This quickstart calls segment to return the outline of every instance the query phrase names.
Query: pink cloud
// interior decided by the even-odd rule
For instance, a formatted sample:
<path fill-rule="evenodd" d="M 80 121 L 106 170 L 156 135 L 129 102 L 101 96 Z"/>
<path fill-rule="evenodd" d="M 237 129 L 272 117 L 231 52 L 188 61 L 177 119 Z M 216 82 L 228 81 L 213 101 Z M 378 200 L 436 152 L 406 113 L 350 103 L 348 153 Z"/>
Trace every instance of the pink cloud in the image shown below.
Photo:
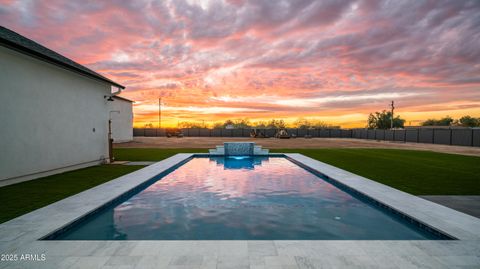
<path fill-rule="evenodd" d="M 139 1 L 127 2 L 105 1 L 80 2 L 55 0 L 49 1 L 2 1 L 0 5 L 0 20 L 4 26 L 16 31 L 127 86 L 124 95 L 138 101 L 136 108 L 137 121 L 149 121 L 149 104 L 154 104 L 159 96 L 163 97 L 172 109 L 165 112 L 171 121 L 200 118 L 214 121 L 222 118 L 249 117 L 255 118 L 316 116 L 323 117 L 362 114 L 385 108 L 392 95 L 399 104 L 399 110 L 406 112 L 425 111 L 424 118 L 432 111 L 441 111 L 443 103 L 447 109 L 456 109 L 462 113 L 479 113 L 473 107 L 480 102 L 480 51 L 477 44 L 480 39 L 478 16 L 480 5 L 478 1 L 401 1 L 397 2 L 365 1 L 207 1 L 196 4 L 186 0 L 174 1 Z M 265 102 L 264 96 L 272 96 L 285 102 Z M 301 106 L 288 105 L 288 100 L 297 100 Z M 250 102 L 225 102 L 229 98 Z M 369 100 L 357 97 L 367 94 L 373 97 Z M 319 104 L 314 100 L 327 100 Z M 199 111 L 203 106 L 207 113 Z"/>

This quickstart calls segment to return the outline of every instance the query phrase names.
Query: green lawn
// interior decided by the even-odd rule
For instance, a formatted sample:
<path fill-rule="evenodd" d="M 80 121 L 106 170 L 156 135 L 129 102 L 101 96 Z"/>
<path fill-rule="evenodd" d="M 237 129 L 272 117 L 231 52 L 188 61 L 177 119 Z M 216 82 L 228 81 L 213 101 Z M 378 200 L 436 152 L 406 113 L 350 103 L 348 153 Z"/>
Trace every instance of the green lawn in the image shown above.
<path fill-rule="evenodd" d="M 415 195 L 480 195 L 480 157 L 467 156 L 423 151 L 388 149 L 278 149 L 271 152 L 297 152 L 357 174 Z M 158 161 L 178 152 L 207 152 L 203 149 L 115 149 L 115 155 L 118 160 L 153 161 Z"/>
<path fill-rule="evenodd" d="M 415 195 L 480 195 L 480 157 L 422 151 L 390 149 L 301 149 L 297 150 L 283 149 L 274 152 L 297 152 L 318 160 L 338 167 L 351 172 Z"/>
<path fill-rule="evenodd" d="M 122 161 L 159 161 L 178 153 L 208 153 L 208 149 L 168 149 L 146 148 L 118 148 L 114 150 L 115 160 Z"/>
<path fill-rule="evenodd" d="M 98 185 L 123 175 L 134 171 L 144 166 L 107 165 L 100 165 L 68 172 L 3 187 L 0 187 L 0 223 L 4 222 L 67 197 Z"/>

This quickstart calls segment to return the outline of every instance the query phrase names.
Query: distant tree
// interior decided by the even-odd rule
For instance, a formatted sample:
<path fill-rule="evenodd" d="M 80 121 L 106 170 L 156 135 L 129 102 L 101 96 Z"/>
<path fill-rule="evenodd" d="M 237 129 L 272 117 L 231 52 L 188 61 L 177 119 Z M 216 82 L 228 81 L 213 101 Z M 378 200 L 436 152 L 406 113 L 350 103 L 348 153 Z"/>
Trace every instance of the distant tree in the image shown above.
<path fill-rule="evenodd" d="M 233 123 L 234 128 L 250 128 L 251 126 L 251 124 L 249 120 L 247 119 L 236 119 L 238 120 L 234 120 Z"/>
<path fill-rule="evenodd" d="M 371 129 L 389 129 L 391 126 L 392 112 L 383 110 L 382 112 L 378 112 L 372 113 L 369 115 L 367 127 Z M 397 116 L 393 118 L 393 127 L 396 128 L 403 128 L 405 123 L 405 120 L 400 118 L 400 116 Z"/>
<path fill-rule="evenodd" d="M 420 125 L 425 126 L 437 126 L 437 120 L 433 119 L 427 119 L 426 121 L 422 122 L 422 124 Z"/>
<path fill-rule="evenodd" d="M 256 121 L 258 122 L 254 122 L 252 125 L 252 127 L 257 128 L 267 128 L 265 127 L 269 124 L 265 121 Z"/>
<path fill-rule="evenodd" d="M 312 120 L 308 120 L 304 118 L 300 118 L 293 122 L 293 126 L 294 128 L 305 129 L 318 128 L 316 129 L 327 128 L 332 128 L 334 127 L 322 121 L 316 120 L 318 121 Z"/>
<path fill-rule="evenodd" d="M 293 127 L 295 128 L 304 129 L 308 129 L 312 127 L 312 123 L 308 120 L 304 118 L 299 118 L 293 123 Z"/>
<path fill-rule="evenodd" d="M 233 126 L 233 120 L 226 120 L 223 124 L 223 128 L 225 128 L 230 125 Z"/>
<path fill-rule="evenodd" d="M 144 125 L 144 128 L 153 128 L 153 124 L 152 123 L 148 123 Z"/>
<path fill-rule="evenodd" d="M 459 125 L 467 127 L 480 127 L 480 118 L 475 118 L 467 115 L 462 117 L 458 120 Z"/>
<path fill-rule="evenodd" d="M 185 121 L 183 122 L 179 122 L 178 125 L 179 128 L 202 128 L 205 126 L 201 123 L 195 122 L 191 122 Z"/>
<path fill-rule="evenodd" d="M 251 126 L 251 124 L 249 120 L 247 119 L 240 119 L 232 120 L 228 119 L 222 123 L 221 122 L 217 122 L 213 124 L 213 128 L 226 128 L 226 126 L 233 126 L 233 128 L 250 128 Z"/>
<path fill-rule="evenodd" d="M 451 126 L 454 121 L 454 119 L 449 116 L 447 116 L 439 120 L 433 119 L 429 119 L 423 122 L 422 125 L 423 126 Z"/>
<path fill-rule="evenodd" d="M 286 125 L 284 121 L 282 120 L 277 120 L 273 119 L 269 121 L 266 127 L 267 128 L 276 129 L 280 129 L 285 128 Z"/>
<path fill-rule="evenodd" d="M 224 128 L 224 123 L 219 122 L 216 122 L 213 124 L 213 128 L 218 128 L 216 129 L 220 128 Z"/>

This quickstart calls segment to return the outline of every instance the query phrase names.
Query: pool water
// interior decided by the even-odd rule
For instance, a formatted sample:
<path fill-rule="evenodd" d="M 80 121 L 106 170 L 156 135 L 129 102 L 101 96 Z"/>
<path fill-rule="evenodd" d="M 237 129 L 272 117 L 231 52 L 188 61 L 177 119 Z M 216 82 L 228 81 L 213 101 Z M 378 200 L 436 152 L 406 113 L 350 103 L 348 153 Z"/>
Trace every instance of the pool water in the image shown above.
<path fill-rule="evenodd" d="M 57 236 L 55 240 L 412 240 L 439 239 L 433 234 L 426 231 L 390 212 L 341 189 L 283 157 L 219 157 L 195 157 L 139 192 L 90 216 L 83 221 Z"/>

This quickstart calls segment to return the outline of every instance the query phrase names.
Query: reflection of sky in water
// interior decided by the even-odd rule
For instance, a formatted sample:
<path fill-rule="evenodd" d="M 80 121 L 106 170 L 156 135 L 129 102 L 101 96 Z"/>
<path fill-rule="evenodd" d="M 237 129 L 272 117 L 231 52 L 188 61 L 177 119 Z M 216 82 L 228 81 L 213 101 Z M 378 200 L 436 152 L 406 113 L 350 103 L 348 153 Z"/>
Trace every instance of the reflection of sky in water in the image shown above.
<path fill-rule="evenodd" d="M 63 239 L 231 239 L 427 239 L 427 235 L 362 202 L 284 158 L 268 158 L 264 157 L 246 158 L 195 158 L 185 164 L 126 201 L 102 212 L 63 236 Z"/>

